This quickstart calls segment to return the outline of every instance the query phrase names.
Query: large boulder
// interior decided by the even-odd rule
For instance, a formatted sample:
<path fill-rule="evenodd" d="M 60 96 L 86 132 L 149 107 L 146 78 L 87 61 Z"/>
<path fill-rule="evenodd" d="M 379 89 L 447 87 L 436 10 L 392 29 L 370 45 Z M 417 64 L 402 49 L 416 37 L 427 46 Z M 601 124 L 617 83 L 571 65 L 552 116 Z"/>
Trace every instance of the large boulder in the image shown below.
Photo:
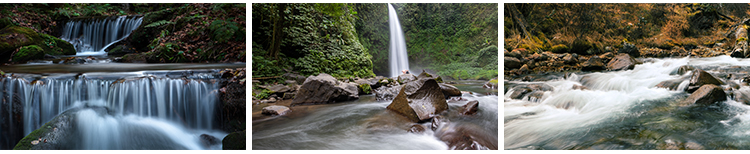
<path fill-rule="evenodd" d="M 693 91 L 702 86 L 708 84 L 721 85 L 724 83 L 723 82 L 709 73 L 704 71 L 700 69 L 695 69 L 692 74 L 690 81 L 688 92 L 692 93 Z"/>
<path fill-rule="evenodd" d="M 694 92 L 684 101 L 680 103 L 681 106 L 685 106 L 693 104 L 697 104 L 708 105 L 727 100 L 726 95 L 722 88 L 716 85 L 711 84 L 708 84 L 704 85 L 699 88 Z"/>
<path fill-rule="evenodd" d="M 623 53 L 618 53 L 607 65 L 607 69 L 612 71 L 616 71 L 623 70 L 633 69 L 636 63 L 636 61 L 634 58 L 627 54 Z"/>
<path fill-rule="evenodd" d="M 292 102 L 292 105 L 311 104 L 334 103 L 344 101 L 354 100 L 359 98 L 358 93 L 357 85 L 354 83 L 346 83 L 340 82 L 330 75 L 322 73 L 317 76 L 311 76 L 307 78 L 298 91 L 298 92 Z"/>
<path fill-rule="evenodd" d="M 441 91 L 442 91 L 446 98 L 452 96 L 461 96 L 462 94 L 460 90 L 454 86 L 449 84 L 439 83 L 438 83 L 440 87 Z"/>
<path fill-rule="evenodd" d="M 654 87 L 661 88 L 665 88 L 671 90 L 685 90 L 683 89 L 678 89 L 679 85 L 680 84 L 685 80 L 683 79 L 675 79 L 671 80 L 666 80 L 659 83 Z"/>
<path fill-rule="evenodd" d="M 740 26 L 737 30 L 735 34 L 736 42 L 731 54 L 729 55 L 732 57 L 741 58 L 745 58 L 749 56 L 748 53 L 748 46 L 747 39 L 748 39 L 747 35 L 747 31 L 744 27 Z"/>
<path fill-rule="evenodd" d="M 8 26 L 0 30 L 0 62 L 7 62 L 18 48 L 30 45 L 34 45 L 41 41 L 42 39 L 39 34 L 28 28 L 16 26 Z"/>
<path fill-rule="evenodd" d="M 582 70 L 585 71 L 600 71 L 605 69 L 605 65 L 602 60 L 599 56 L 593 56 L 580 65 Z"/>
<path fill-rule="evenodd" d="M 433 79 L 423 79 L 404 84 L 398 95 L 394 99 L 391 104 L 387 106 L 387 109 L 394 111 L 414 122 L 418 122 L 430 119 L 433 115 L 438 114 L 448 109 L 448 107 L 444 95 L 437 82 Z"/>

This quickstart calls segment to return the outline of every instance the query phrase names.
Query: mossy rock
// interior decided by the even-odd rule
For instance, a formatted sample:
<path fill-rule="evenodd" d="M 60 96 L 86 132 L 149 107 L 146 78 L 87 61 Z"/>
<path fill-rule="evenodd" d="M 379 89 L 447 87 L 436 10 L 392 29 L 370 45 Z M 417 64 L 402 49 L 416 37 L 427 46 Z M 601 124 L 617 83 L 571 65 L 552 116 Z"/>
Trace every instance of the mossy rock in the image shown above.
<path fill-rule="evenodd" d="M 66 41 L 65 41 L 53 36 L 45 34 L 40 34 L 40 35 L 43 40 L 40 44 L 36 44 L 39 46 L 43 48 L 45 54 L 54 55 L 75 55 L 76 51 L 73 45 Z"/>
<path fill-rule="evenodd" d="M 0 62 L 7 62 L 16 50 L 20 47 L 37 44 L 42 40 L 39 34 L 28 28 L 16 26 L 9 26 L 0 30 Z"/>
<path fill-rule="evenodd" d="M 555 45 L 550 48 L 550 51 L 554 53 L 564 53 L 568 51 L 569 50 L 568 46 L 567 46 L 563 44 L 557 44 L 559 45 Z"/>
<path fill-rule="evenodd" d="M 358 87 L 360 93 L 369 94 L 371 94 L 371 86 L 368 84 L 359 84 Z"/>
<path fill-rule="evenodd" d="M 13 56 L 13 62 L 22 62 L 36 59 L 40 59 L 44 58 L 44 50 L 40 47 L 36 45 L 28 45 L 30 46 L 25 46 L 20 48 Z"/>
<path fill-rule="evenodd" d="M 225 150 L 246 150 L 246 129 L 242 131 L 234 132 L 227 135 L 222 141 L 222 149 Z"/>

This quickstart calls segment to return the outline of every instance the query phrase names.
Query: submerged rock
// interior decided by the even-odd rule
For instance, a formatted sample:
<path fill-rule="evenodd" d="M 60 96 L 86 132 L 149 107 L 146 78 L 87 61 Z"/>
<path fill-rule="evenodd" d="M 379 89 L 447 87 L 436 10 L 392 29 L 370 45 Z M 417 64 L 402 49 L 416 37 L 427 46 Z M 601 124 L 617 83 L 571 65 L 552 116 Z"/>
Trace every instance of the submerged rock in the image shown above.
<path fill-rule="evenodd" d="M 699 88 L 689 96 L 686 100 L 679 104 L 683 106 L 694 104 L 699 104 L 708 105 L 716 103 L 721 101 L 725 101 L 726 99 L 726 95 L 722 88 L 716 85 L 710 84 L 706 84 L 708 85 L 704 85 Z"/>
<path fill-rule="evenodd" d="M 359 98 L 358 93 L 357 85 L 354 83 L 346 83 L 340 82 L 330 75 L 322 73 L 317 76 L 311 76 L 307 78 L 298 91 L 298 92 L 292 102 L 292 105 L 309 104 L 334 103 L 344 101 L 354 100 Z"/>
<path fill-rule="evenodd" d="M 431 128 L 434 132 L 436 130 L 442 126 L 443 126 L 449 122 L 445 117 L 441 116 L 436 116 L 432 118 L 431 123 Z"/>
<path fill-rule="evenodd" d="M 209 147 L 213 145 L 217 145 L 217 144 L 221 143 L 221 140 L 213 136 L 206 134 L 201 134 L 200 137 L 201 142 L 203 143 L 205 147 Z"/>
<path fill-rule="evenodd" d="M 433 79 L 423 79 L 405 84 L 401 89 L 398 95 L 394 99 L 391 104 L 387 106 L 387 109 L 394 111 L 406 117 L 414 122 L 420 122 L 432 118 L 432 116 L 448 109 L 448 107 L 444 95 L 437 82 Z"/>
<path fill-rule="evenodd" d="M 436 131 L 435 136 L 441 140 L 447 143 L 450 150 L 497 150 L 497 138 L 492 136 L 486 131 L 481 127 L 473 124 L 467 123 L 452 123 L 441 127 Z"/>
<path fill-rule="evenodd" d="M 417 124 L 414 124 L 408 131 L 408 132 L 413 133 L 417 133 L 419 134 L 424 133 L 425 129 L 426 130 L 425 126 Z"/>
<path fill-rule="evenodd" d="M 654 87 L 661 88 L 665 88 L 671 90 L 685 90 L 683 89 L 678 89 L 679 85 L 685 80 L 683 79 L 675 79 L 671 80 L 666 80 L 659 83 Z"/>

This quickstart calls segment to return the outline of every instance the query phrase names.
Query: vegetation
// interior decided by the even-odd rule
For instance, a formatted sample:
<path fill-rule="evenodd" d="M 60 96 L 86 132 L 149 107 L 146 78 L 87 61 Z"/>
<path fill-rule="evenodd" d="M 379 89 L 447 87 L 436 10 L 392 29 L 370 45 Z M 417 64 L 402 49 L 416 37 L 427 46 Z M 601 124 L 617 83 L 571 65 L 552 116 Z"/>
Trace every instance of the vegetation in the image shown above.
<path fill-rule="evenodd" d="M 253 77 L 277 76 L 285 73 L 284 69 L 297 71 L 303 75 L 314 75 L 320 73 L 327 73 L 337 77 L 373 77 L 371 57 L 359 41 L 354 25 L 356 11 L 351 8 L 352 4 L 332 4 L 253 4 L 253 50 Z"/>
<path fill-rule="evenodd" d="M 601 53 L 606 47 L 621 48 L 623 42 L 630 42 L 639 47 L 656 47 L 664 49 L 671 49 L 675 47 L 685 47 L 689 49 L 698 45 L 708 45 L 709 47 L 721 42 L 731 46 L 733 42 L 724 39 L 733 22 L 738 21 L 750 14 L 748 10 L 749 4 L 649 4 L 645 3 L 637 4 L 632 3 L 622 4 L 589 4 L 561 3 L 519 4 L 504 4 L 504 13 L 505 49 L 509 51 L 518 48 L 524 48 L 533 52 L 550 51 L 558 53 L 568 52 L 587 55 Z"/>
<path fill-rule="evenodd" d="M 489 79 L 497 76 L 497 56 L 481 57 L 482 49 L 492 46 L 497 46 L 497 4 L 392 4 L 398 14 L 405 36 L 409 58 L 412 67 L 437 70 L 438 75 L 458 79 Z M 389 35 L 388 18 L 388 4 L 361 4 L 356 7 L 361 16 L 357 29 L 360 34 L 362 43 L 372 55 L 376 74 L 388 74 Z M 480 64 L 476 61 L 493 62 Z"/>

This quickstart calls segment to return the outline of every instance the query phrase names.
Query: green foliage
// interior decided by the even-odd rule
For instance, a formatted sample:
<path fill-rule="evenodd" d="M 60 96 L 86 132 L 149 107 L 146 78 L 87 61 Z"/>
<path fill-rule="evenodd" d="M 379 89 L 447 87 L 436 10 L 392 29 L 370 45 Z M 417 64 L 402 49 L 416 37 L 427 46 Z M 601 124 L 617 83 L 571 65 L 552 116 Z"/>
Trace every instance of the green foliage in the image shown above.
<path fill-rule="evenodd" d="M 368 84 L 361 84 L 359 85 L 358 86 L 359 90 L 364 93 L 366 94 L 370 94 L 371 92 L 371 86 Z"/>
<path fill-rule="evenodd" d="M 164 20 L 159 20 L 161 21 L 154 22 L 149 24 L 143 27 L 146 28 L 155 27 L 165 25 L 171 24 L 175 24 L 175 22 Z"/>
<path fill-rule="evenodd" d="M 252 60 L 252 76 L 255 77 L 261 77 L 278 76 L 284 73 L 285 72 L 282 72 L 283 65 L 282 64 L 281 66 L 279 61 L 270 59 L 263 56 L 264 55 L 266 55 L 266 51 L 261 48 L 257 44 L 253 42 L 252 47 L 253 51 Z"/>
<path fill-rule="evenodd" d="M 214 20 L 216 21 L 212 22 L 209 28 L 213 33 L 212 38 L 212 40 L 217 41 L 220 43 L 224 43 L 228 41 L 233 38 L 234 34 L 239 30 L 239 28 L 235 22 L 228 21 L 222 20 Z"/>
<path fill-rule="evenodd" d="M 273 93 L 274 93 L 273 91 L 263 88 L 258 87 L 254 87 L 254 89 L 261 89 L 261 92 L 258 94 L 253 93 L 253 96 L 258 99 L 264 99 L 268 97 Z"/>

